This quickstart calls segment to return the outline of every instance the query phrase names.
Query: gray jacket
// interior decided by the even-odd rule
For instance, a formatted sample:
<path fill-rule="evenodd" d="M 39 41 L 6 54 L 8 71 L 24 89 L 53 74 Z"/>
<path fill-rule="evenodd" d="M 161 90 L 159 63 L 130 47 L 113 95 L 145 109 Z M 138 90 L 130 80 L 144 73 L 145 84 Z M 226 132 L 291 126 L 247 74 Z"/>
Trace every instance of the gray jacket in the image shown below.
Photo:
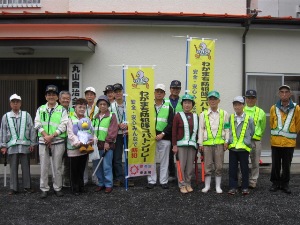
<path fill-rule="evenodd" d="M 253 119 L 250 116 L 249 120 L 245 135 L 244 142 L 244 144 L 251 148 L 252 150 L 252 143 L 251 145 L 252 137 L 253 136 L 255 131 L 255 127 Z M 240 124 L 238 126 L 237 123 L 237 118 L 235 115 L 234 119 L 234 122 L 236 130 L 237 138 L 241 137 L 240 136 L 246 114 L 244 112 L 243 117 L 243 118 Z M 233 143 L 232 127 L 231 124 L 231 115 L 229 121 L 230 125 L 229 138 L 228 142 L 229 146 L 232 142 Z M 239 150 L 232 148 L 234 149 L 229 149 L 235 151 L 240 151 L 240 149 L 237 149 Z"/>

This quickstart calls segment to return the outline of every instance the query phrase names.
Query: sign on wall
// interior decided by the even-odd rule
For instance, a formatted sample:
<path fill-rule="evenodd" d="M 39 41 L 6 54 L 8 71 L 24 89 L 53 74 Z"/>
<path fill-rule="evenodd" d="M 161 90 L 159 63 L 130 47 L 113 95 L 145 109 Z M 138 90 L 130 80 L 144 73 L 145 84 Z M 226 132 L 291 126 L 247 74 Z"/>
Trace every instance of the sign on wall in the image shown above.
<path fill-rule="evenodd" d="M 72 108 L 75 104 L 76 100 L 82 96 L 82 64 L 81 64 L 75 63 L 77 64 L 70 64 L 69 73 L 69 88 L 71 95 L 71 100 Z"/>

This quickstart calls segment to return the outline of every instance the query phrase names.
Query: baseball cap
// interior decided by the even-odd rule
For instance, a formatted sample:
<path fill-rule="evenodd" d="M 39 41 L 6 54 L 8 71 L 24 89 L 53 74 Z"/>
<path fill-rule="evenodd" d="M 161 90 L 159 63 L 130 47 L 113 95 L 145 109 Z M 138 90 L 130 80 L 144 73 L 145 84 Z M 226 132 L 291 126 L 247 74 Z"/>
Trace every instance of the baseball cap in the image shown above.
<path fill-rule="evenodd" d="M 245 94 L 245 97 L 255 97 L 256 99 L 257 96 L 257 92 L 254 90 L 247 90 Z"/>
<path fill-rule="evenodd" d="M 107 92 L 108 91 L 114 91 L 114 89 L 113 85 L 108 85 L 104 88 L 106 89 L 103 91 L 105 95 Z"/>
<path fill-rule="evenodd" d="M 181 82 L 178 80 L 173 80 L 170 85 L 170 88 L 173 87 L 181 88 Z"/>
<path fill-rule="evenodd" d="M 46 88 L 45 93 L 49 92 L 53 92 L 57 94 L 58 94 L 58 89 L 56 85 L 48 85 Z"/>
<path fill-rule="evenodd" d="M 283 85 L 279 87 L 279 91 L 280 90 L 284 88 L 289 90 L 290 91 L 291 90 L 290 86 L 287 85 Z"/>
<path fill-rule="evenodd" d="M 194 96 L 188 94 L 184 94 L 186 95 L 183 95 L 181 99 L 182 99 L 182 101 L 186 100 L 190 100 L 194 102 Z"/>
<path fill-rule="evenodd" d="M 84 92 L 85 93 L 89 91 L 94 93 L 95 95 L 96 93 L 96 92 L 95 88 L 91 87 L 87 87 Z"/>
<path fill-rule="evenodd" d="M 118 83 L 117 83 L 113 85 L 114 91 L 119 90 L 123 90 L 123 88 L 122 84 Z"/>
<path fill-rule="evenodd" d="M 16 94 L 14 94 L 10 96 L 10 101 L 15 100 L 13 99 L 20 100 L 21 100 L 21 97 Z"/>
<path fill-rule="evenodd" d="M 164 84 L 158 84 L 155 86 L 155 90 L 160 89 L 164 91 L 165 93 L 166 89 Z"/>
<path fill-rule="evenodd" d="M 219 99 L 220 97 L 220 96 L 219 92 L 215 91 L 210 91 L 209 93 L 208 91 L 207 98 L 211 97 L 215 97 Z"/>
<path fill-rule="evenodd" d="M 99 103 L 99 102 L 103 100 L 107 102 L 108 106 L 110 106 L 110 102 L 107 96 L 105 95 L 101 95 L 98 99 L 96 103 L 97 107 Z"/>
<path fill-rule="evenodd" d="M 244 98 L 241 96 L 236 96 L 233 100 L 233 104 L 235 102 L 239 102 L 243 104 L 244 104 Z"/>

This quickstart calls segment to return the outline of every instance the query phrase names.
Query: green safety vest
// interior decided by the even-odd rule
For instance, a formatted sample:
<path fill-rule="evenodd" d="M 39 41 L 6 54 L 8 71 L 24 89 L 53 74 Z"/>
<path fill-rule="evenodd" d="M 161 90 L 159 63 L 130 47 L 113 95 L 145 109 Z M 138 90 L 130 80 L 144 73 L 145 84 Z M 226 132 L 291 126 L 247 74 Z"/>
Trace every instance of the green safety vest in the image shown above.
<path fill-rule="evenodd" d="M 233 139 L 233 143 L 230 144 L 228 148 L 231 149 L 231 148 L 240 149 L 244 149 L 248 151 L 249 153 L 251 150 L 251 148 L 246 145 L 245 145 L 244 141 L 245 135 L 249 121 L 250 116 L 246 114 L 243 125 L 239 138 L 237 138 L 236 130 L 234 122 L 234 114 L 232 114 L 231 117 L 231 124 Z"/>
<path fill-rule="evenodd" d="M 112 116 L 112 114 L 114 113 L 110 112 L 110 116 L 109 117 L 105 117 L 100 120 L 99 118 L 95 118 L 93 121 L 93 126 L 98 140 L 101 141 L 105 141 L 106 138 L 108 133 L 108 128 L 109 128 Z"/>
<path fill-rule="evenodd" d="M 75 113 L 75 109 L 72 107 L 70 107 L 68 113 L 68 115 L 69 117 L 74 116 Z"/>
<path fill-rule="evenodd" d="M 216 136 L 214 137 L 212 133 L 210 124 L 208 114 L 208 110 L 206 110 L 204 111 L 204 115 L 205 123 L 207 131 L 207 141 L 206 139 L 203 143 L 203 145 L 209 145 L 207 146 L 223 144 L 225 143 L 225 141 L 222 137 L 222 132 L 224 125 L 224 110 L 220 109 L 219 112 L 220 113 L 218 130 Z"/>
<path fill-rule="evenodd" d="M 292 119 L 293 119 L 296 106 L 296 105 L 297 104 L 293 103 L 295 107 L 290 110 L 284 123 L 285 124 L 282 124 L 282 120 L 280 112 L 280 111 L 275 105 L 275 109 L 277 118 L 277 126 L 276 128 L 271 130 L 271 135 L 278 136 L 283 136 L 290 139 L 296 139 L 297 137 L 297 133 L 294 133 L 290 132 L 290 127 Z"/>
<path fill-rule="evenodd" d="M 25 136 L 26 131 L 27 113 L 26 111 L 21 111 L 21 119 L 20 123 L 19 136 L 17 133 L 16 128 L 17 130 L 16 124 L 14 124 L 13 120 L 10 115 L 13 112 L 10 112 L 6 113 L 6 117 L 8 125 L 9 131 L 10 129 L 11 136 L 10 140 L 6 143 L 8 148 L 12 146 L 19 145 L 24 145 L 29 146 L 31 142 Z"/>
<path fill-rule="evenodd" d="M 255 112 L 253 116 L 253 117 L 255 128 L 256 131 L 258 129 L 257 126 L 257 122 L 259 118 L 260 110 L 260 108 L 255 106 Z M 256 136 L 255 132 L 252 138 L 256 140 L 261 140 L 262 137 L 257 135 Z M 248 114 L 246 110 L 245 112 L 245 107 L 244 109 L 245 113 Z M 260 126 L 259 128 L 261 130 Z"/>
<path fill-rule="evenodd" d="M 177 146 L 194 146 L 196 150 L 197 149 L 196 136 L 198 128 L 198 121 L 197 114 L 193 113 L 193 132 L 190 138 L 189 124 L 186 117 L 184 112 L 179 112 L 180 115 L 183 121 L 184 125 L 184 135 L 182 139 L 178 141 L 177 142 Z"/>
<path fill-rule="evenodd" d="M 168 124 L 169 108 L 170 107 L 169 103 L 165 103 L 164 101 L 164 103 L 160 109 L 158 113 L 157 112 L 155 107 L 154 105 L 156 117 L 156 130 L 159 131 L 163 131 Z"/>
<path fill-rule="evenodd" d="M 176 106 L 175 109 L 173 107 L 171 103 L 169 98 L 165 98 L 164 101 L 165 99 L 165 103 L 167 103 L 172 107 L 174 115 L 175 114 L 179 112 L 182 112 L 183 110 L 181 103 L 181 97 L 180 97 Z"/>
<path fill-rule="evenodd" d="M 51 115 L 48 113 L 46 105 L 42 105 L 39 110 L 40 119 L 43 129 L 50 135 L 54 134 L 61 122 L 62 115 L 63 111 L 63 106 L 59 105 L 54 109 Z M 66 132 L 64 132 L 60 134 L 59 137 L 64 138 L 67 136 Z M 43 135 L 39 132 L 38 135 L 40 137 Z"/>

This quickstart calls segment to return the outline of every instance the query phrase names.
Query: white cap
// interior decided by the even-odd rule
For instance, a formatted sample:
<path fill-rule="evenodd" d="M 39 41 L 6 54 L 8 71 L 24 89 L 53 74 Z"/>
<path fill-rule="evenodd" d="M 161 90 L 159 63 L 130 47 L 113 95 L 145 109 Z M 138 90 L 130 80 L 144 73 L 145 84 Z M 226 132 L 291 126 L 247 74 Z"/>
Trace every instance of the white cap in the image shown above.
<path fill-rule="evenodd" d="M 235 102 L 239 102 L 243 104 L 244 104 L 244 98 L 241 96 L 236 96 L 233 100 L 233 104 Z"/>
<path fill-rule="evenodd" d="M 21 100 L 21 97 L 16 94 L 14 94 L 10 96 L 10 101 L 15 100 L 13 99 L 20 100 Z"/>
<path fill-rule="evenodd" d="M 158 89 L 160 89 L 164 91 L 165 93 L 166 89 L 164 84 L 158 84 L 155 86 L 155 90 Z"/>
<path fill-rule="evenodd" d="M 85 92 L 90 91 L 96 94 L 96 92 L 95 88 L 91 87 L 88 87 L 86 88 L 84 93 L 87 93 Z"/>

